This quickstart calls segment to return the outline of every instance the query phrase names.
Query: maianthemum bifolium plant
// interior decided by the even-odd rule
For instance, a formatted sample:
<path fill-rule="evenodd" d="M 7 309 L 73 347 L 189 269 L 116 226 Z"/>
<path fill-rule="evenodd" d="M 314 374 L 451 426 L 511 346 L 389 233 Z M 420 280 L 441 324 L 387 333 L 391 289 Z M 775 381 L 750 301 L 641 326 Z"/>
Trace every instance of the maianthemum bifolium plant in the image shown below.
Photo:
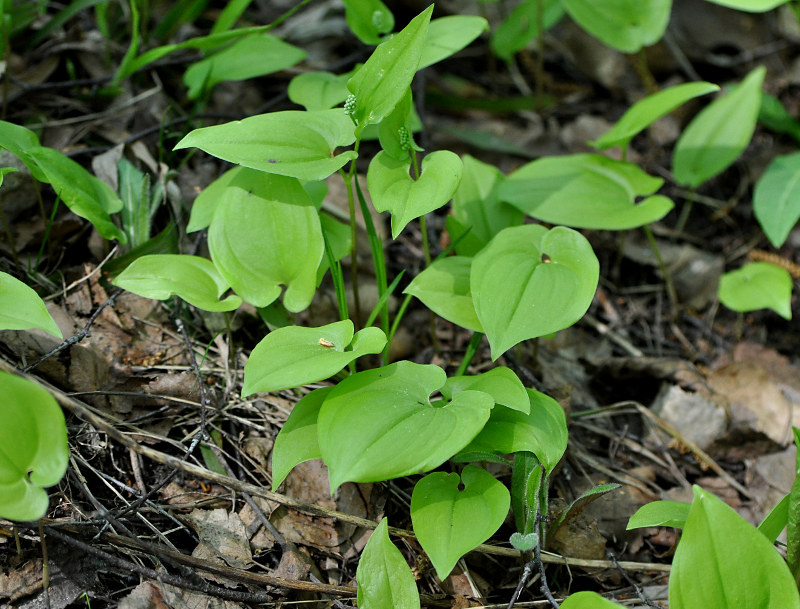
<path fill-rule="evenodd" d="M 298 463 L 321 458 L 328 467 L 331 493 L 345 482 L 369 482 L 418 475 L 411 501 L 412 527 L 441 579 L 447 576 L 461 556 L 494 535 L 512 507 L 517 529 L 510 542 L 527 558 L 562 521 L 541 528 L 547 511 L 549 477 L 566 449 L 567 431 L 563 410 L 551 397 L 525 387 L 513 371 L 501 366 L 474 377 L 464 374 L 484 335 L 494 360 L 523 340 L 551 334 L 574 324 L 589 308 L 598 282 L 599 264 L 588 241 L 575 229 L 629 230 L 658 221 L 673 209 L 673 201 L 657 193 L 663 182 L 635 165 L 596 154 L 543 157 L 506 176 L 489 164 L 444 150 L 425 153 L 413 140 L 417 124 L 410 85 L 416 72 L 465 47 L 487 28 L 482 18 L 457 16 L 431 20 L 432 6 L 394 35 L 392 14 L 379 0 L 345 2 L 348 24 L 363 42 L 378 45 L 367 61 L 348 74 L 306 73 L 291 80 L 288 97 L 305 110 L 275 112 L 190 132 L 176 148 L 197 148 L 236 165 L 204 190 L 193 205 L 188 231 L 207 230 L 210 258 L 166 253 L 139 257 L 114 279 L 118 287 L 161 300 L 175 295 L 203 310 L 227 312 L 247 301 L 270 322 L 307 309 L 326 273 L 332 274 L 341 320 L 321 327 L 275 326 L 254 348 L 245 367 L 243 395 L 288 389 L 344 375 L 336 385 L 313 390 L 298 402 L 274 443 L 272 487 L 276 489 Z M 670 606 L 689 609 L 715 607 L 797 607 L 798 554 L 791 547 L 785 563 L 771 545 L 787 523 L 790 539 L 797 542 L 799 489 L 795 488 L 756 531 L 715 498 L 698 488 L 691 507 L 661 504 L 633 518 L 630 526 L 686 525 L 670 582 Z M 694 189 L 732 164 L 750 140 L 765 99 L 760 92 L 765 70 L 757 67 L 734 89 L 714 100 L 685 128 L 673 155 L 676 182 Z M 210 36 L 137 55 L 134 43 L 117 74 L 117 79 L 179 47 L 210 48 L 235 41 L 187 70 L 185 81 L 192 98 L 201 97 L 220 80 L 249 78 L 293 65 L 304 56 L 260 28 L 227 31 L 236 19 L 225 10 L 222 26 Z M 44 406 L 18 444 L 0 452 L 0 482 L 11 502 L 0 504 L 0 516 L 21 520 L 41 517 L 47 507 L 43 487 L 58 481 L 66 466 L 66 435 L 58 407 Z M 110 216 L 124 207 L 116 193 L 58 152 L 41 146 L 33 131 L 0 122 L 0 145 L 21 158 L 38 181 L 51 183 L 65 205 L 94 224 L 104 237 L 124 242 L 131 231 L 119 229 Z M 538 24 L 548 28 L 566 13 L 605 44 L 633 53 L 661 38 L 672 6 L 668 0 L 609 4 L 602 13 L 588 0 L 526 1 L 519 6 L 539 12 Z M 474 333 L 460 368 L 450 378 L 440 366 L 387 361 L 389 347 L 411 298 L 417 298 L 436 314 Z M 392 239 L 417 220 L 427 240 L 426 215 L 451 203 L 446 227 L 455 245 L 432 261 L 425 241 L 427 266 L 405 289 L 406 299 L 392 317 L 387 301 L 401 278 L 388 282 L 383 245 L 372 225 L 370 207 L 390 214 Z M 357 571 L 359 607 L 420 607 L 415 580 L 382 521 L 365 548 Z M 675 86 L 640 100 L 594 146 L 626 148 L 637 133 L 690 99 L 720 90 L 716 84 L 699 82 Z M 355 279 L 355 215 L 358 207 L 366 222 L 380 299 L 364 324 L 349 308 L 341 259 L 351 254 Z M 57 330 L 34 292 L 13 278 L 0 275 L 10 314 L 0 316 L 0 328 Z M 758 216 L 771 240 L 785 238 L 800 209 L 788 186 L 798 170 L 789 157 L 764 182 L 786 194 L 778 213 L 763 202 Z M 349 226 L 324 212 L 325 181 L 335 173 L 345 182 L 350 212 Z M 24 414 L 31 399 L 44 404 L 51 396 L 10 375 L 0 375 L 0 388 Z M 509 33 L 507 22 L 493 33 L 493 49 L 503 58 L 540 33 L 538 28 Z M 366 194 L 359 187 L 356 164 L 366 139 L 377 139 L 382 150 L 369 160 Z M 737 305 L 721 285 L 719 297 L 739 311 L 768 306 L 785 315 L 789 295 Z M 590 609 L 617 606 L 592 592 L 570 595 L 563 608 Z M 764 563 L 760 586 L 743 588 L 747 554 Z M 493 461 L 512 467 L 510 491 L 480 464 Z M 741 10 L 768 10 L 782 2 L 719 1 Z M 359 357 L 380 354 L 381 367 L 358 370 Z M 458 474 L 432 471 L 449 461 L 465 464 Z M 592 490 L 576 504 L 614 489 L 609 485 Z M 54 454 L 42 456 L 48 444 L 58 447 Z"/>

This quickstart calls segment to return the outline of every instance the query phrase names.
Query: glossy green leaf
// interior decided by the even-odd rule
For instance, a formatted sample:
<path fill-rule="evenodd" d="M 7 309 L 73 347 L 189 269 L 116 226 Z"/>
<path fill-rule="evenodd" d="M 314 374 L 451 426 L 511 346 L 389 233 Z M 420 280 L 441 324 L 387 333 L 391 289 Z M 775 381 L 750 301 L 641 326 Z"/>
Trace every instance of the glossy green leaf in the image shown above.
<path fill-rule="evenodd" d="M 272 489 L 276 490 L 294 467 L 301 463 L 322 457 L 317 438 L 317 419 L 322 403 L 333 387 L 323 387 L 312 391 L 295 404 L 288 418 L 281 428 L 276 438 L 272 452 Z"/>
<path fill-rule="evenodd" d="M 212 155 L 227 161 L 269 173 L 293 177 L 304 180 L 321 180 L 326 178 L 358 155 L 351 150 L 336 154 L 334 149 L 352 144 L 355 140 L 353 133 L 353 124 L 340 108 L 310 112 L 298 111 L 284 111 L 253 116 L 242 120 L 193 130 L 180 141 L 175 149 L 197 147 Z"/>
<path fill-rule="evenodd" d="M 521 341 L 549 334 L 570 326 L 581 318 L 591 303 L 599 277 L 599 264 L 588 241 L 579 233 L 564 227 L 557 227 L 549 231 L 541 225 L 524 225 L 504 229 L 473 259 L 470 282 L 475 310 L 489 341 L 493 360 Z"/>
<path fill-rule="evenodd" d="M 317 270 L 324 254 L 324 242 L 318 213 L 309 196 L 297 179 L 260 172 L 245 168 L 237 168 L 233 177 L 223 191 L 208 232 L 208 245 L 213 262 L 234 290 L 246 301 L 258 307 L 266 306 L 282 295 L 284 304 L 289 311 L 298 312 L 308 307 L 316 291 Z"/>
<path fill-rule="evenodd" d="M 64 338 L 61 331 L 47 310 L 45 304 L 34 290 L 21 281 L 6 273 L 0 271 L 0 330 L 20 330 L 38 328 L 60 339 Z"/>
<path fill-rule="evenodd" d="M 756 184 L 753 195 L 753 208 L 755 215 L 765 234 L 776 248 L 781 247 L 800 217 L 800 152 L 788 155 L 778 156 L 773 159 L 765 172 Z"/>
<path fill-rule="evenodd" d="M 498 194 L 499 187 L 505 180 L 505 176 L 494 166 L 480 161 L 466 154 L 462 159 L 464 167 L 463 176 L 453 197 L 452 211 L 455 218 L 465 227 L 470 227 L 470 233 L 485 245 L 502 229 L 522 224 L 525 216 L 521 211 L 499 199 Z"/>
<path fill-rule="evenodd" d="M 27 155 L 28 150 L 40 147 L 39 138 L 34 132 L 24 127 L 5 121 L 0 121 L 0 146 L 16 156 L 26 165 L 35 179 L 41 182 L 48 182 L 47 178 L 34 159 Z"/>
<path fill-rule="evenodd" d="M 418 69 L 422 69 L 449 57 L 466 47 L 483 33 L 489 29 L 488 22 L 483 17 L 462 15 L 451 15 L 430 21 Z"/>
<path fill-rule="evenodd" d="M 461 179 L 463 166 L 460 158 L 453 152 L 443 150 L 431 153 L 423 159 L 420 178 L 415 181 L 409 174 L 411 159 L 398 160 L 383 151 L 378 153 L 370 163 L 367 175 L 368 187 L 375 209 L 380 212 L 390 211 L 392 215 L 392 235 L 395 239 L 409 222 L 443 206 L 451 199 Z"/>
<path fill-rule="evenodd" d="M 510 507 L 510 494 L 504 485 L 484 469 L 467 464 L 461 474 L 437 472 L 424 477 L 416 483 L 412 495 L 410 512 L 415 535 L 436 569 L 438 577 L 443 580 L 448 576 L 457 562 L 462 556 L 490 538 L 503 523 Z"/>
<path fill-rule="evenodd" d="M 290 100 L 296 104 L 304 106 L 309 111 L 327 110 L 344 102 L 348 95 L 346 83 L 350 76 L 344 75 L 338 75 L 328 72 L 306 72 L 296 76 L 290 81 L 287 92 Z"/>
<path fill-rule="evenodd" d="M 766 12 L 782 5 L 786 4 L 788 0 L 707 0 L 716 4 L 742 11 L 757 13 Z"/>
<path fill-rule="evenodd" d="M 296 387 L 323 380 L 337 373 L 352 361 L 365 354 L 381 353 L 387 339 L 380 329 L 373 327 L 363 329 L 354 335 L 353 323 L 348 319 L 316 328 L 289 326 L 271 332 L 257 344 L 251 353 L 246 365 L 242 395 L 247 396 L 257 392 L 265 392 Z"/>
<path fill-rule="evenodd" d="M 433 9 L 432 5 L 416 17 L 400 32 L 378 46 L 367 61 L 348 81 L 348 89 L 355 97 L 355 109 L 351 116 L 356 123 L 356 138 L 360 136 L 366 125 L 378 123 L 391 112 L 406 92 L 418 68 L 427 33 L 428 26 Z"/>
<path fill-rule="evenodd" d="M 69 453 L 65 420 L 62 412 L 55 400 L 47 391 L 31 382 L 0 370 L 0 419 L 4 422 L 0 426 L 0 518 L 22 521 L 37 520 L 45 515 L 49 502 L 44 488 L 58 484 L 66 471 Z"/>
<path fill-rule="evenodd" d="M 627 526 L 627 530 L 631 530 L 637 528 L 648 527 L 665 526 L 679 528 L 683 528 L 689 513 L 691 507 L 691 503 L 667 500 L 661 500 L 648 503 L 638 509 L 630 519 Z"/>
<path fill-rule="evenodd" d="M 620 605 L 606 599 L 595 592 L 589 591 L 580 591 L 569 596 L 561 605 L 561 609 L 619 609 L 624 605 Z"/>
<path fill-rule="evenodd" d="M 410 294 L 416 297 L 435 313 L 453 323 L 473 331 L 484 332 L 476 314 L 470 290 L 470 278 L 471 258 L 460 256 L 452 256 L 438 259 L 413 279 L 404 291 L 405 294 Z"/>
<path fill-rule="evenodd" d="M 442 395 L 451 400 L 455 395 L 463 391 L 470 390 L 482 391 L 492 396 L 495 402 L 513 410 L 517 410 L 526 414 L 530 412 L 530 402 L 525 388 L 517 375 L 510 368 L 499 366 L 484 373 L 472 376 L 463 375 L 449 378 L 441 391 Z"/>
<path fill-rule="evenodd" d="M 126 243 L 126 236 L 112 221 L 109 214 L 122 210 L 122 202 L 116 194 L 108 185 L 92 175 L 80 165 L 57 150 L 41 146 L 26 150 L 27 156 L 33 159 L 61 199 L 73 213 L 89 221 L 97 230 L 100 235 L 107 239 L 115 239 L 122 243 Z"/>
<path fill-rule="evenodd" d="M 201 309 L 209 311 L 231 311 L 241 305 L 242 300 L 238 296 L 230 295 L 220 300 L 221 295 L 228 290 L 230 286 L 210 260 L 196 256 L 172 254 L 158 254 L 143 256 L 135 260 L 113 280 L 114 285 L 144 297 L 165 300 L 174 295 Z"/>
<path fill-rule="evenodd" d="M 511 502 L 517 531 L 526 536 L 537 535 L 536 514 L 546 510 L 544 505 L 541 510 L 539 504 L 543 487 L 547 487 L 548 478 L 540 461 L 531 451 L 517 451 L 514 455 L 511 483 Z"/>
<path fill-rule="evenodd" d="M 660 220 L 673 208 L 672 200 L 660 195 L 650 196 L 663 184 L 663 180 L 647 174 L 634 164 L 616 160 L 597 154 L 575 154 L 577 155 L 545 157 L 527 164 L 512 173 L 498 188 L 498 196 L 530 216 L 545 222 L 580 228 L 623 230 L 638 227 Z"/>
<path fill-rule="evenodd" d="M 706 82 L 688 82 L 664 89 L 637 102 L 622 116 L 612 128 L 594 142 L 590 142 L 595 148 L 604 149 L 614 146 L 619 146 L 625 149 L 633 137 L 658 120 L 691 99 L 720 90 L 718 85 Z"/>
<path fill-rule="evenodd" d="M 775 132 L 788 134 L 800 143 L 800 123 L 787 109 L 778 98 L 762 90 L 761 99 L 761 104 L 759 109 L 758 122 L 767 128 Z"/>
<path fill-rule="evenodd" d="M 193 202 L 189 221 L 187 227 L 187 232 L 194 232 L 208 227 L 211 223 L 217 210 L 222 202 L 226 190 L 234 178 L 241 172 L 241 168 L 236 167 L 225 172 L 200 192 Z"/>
<path fill-rule="evenodd" d="M 752 262 L 734 271 L 723 274 L 718 287 L 718 296 L 721 303 L 734 311 L 745 312 L 766 308 L 771 309 L 789 321 L 792 317 L 791 304 L 792 278 L 786 270 L 778 266 L 764 262 Z"/>
<path fill-rule="evenodd" d="M 499 57 L 507 61 L 511 59 L 516 52 L 520 51 L 539 36 L 539 5 L 542 4 L 542 23 L 546 31 L 558 22 L 564 15 L 564 8 L 559 0 L 524 0 L 518 4 L 514 8 L 493 32 L 490 44 L 492 51 Z"/>
<path fill-rule="evenodd" d="M 342 0 L 345 7 L 345 19 L 352 32 L 363 42 L 370 45 L 377 45 L 381 40 L 382 35 L 390 33 L 394 28 L 395 20 L 391 11 L 381 0 Z"/>
<path fill-rule="evenodd" d="M 793 578 L 781 556 L 768 540 L 726 504 L 695 485 L 693 502 L 673 562 L 669 583 L 669 605 L 671 609 L 707 609 L 711 607 L 728 608 L 756 607 L 760 609 L 800 609 L 800 598 Z"/>
<path fill-rule="evenodd" d="M 624 53 L 634 53 L 646 46 L 652 45 L 660 40 L 668 24 L 672 5 L 672 0 L 605 0 L 601 3 L 594 0 L 562 0 L 562 4 L 571 17 L 585 30 L 609 46 Z"/>
<path fill-rule="evenodd" d="M 410 87 L 395 107 L 380 123 L 377 127 L 379 140 L 384 153 L 401 162 L 408 162 L 410 150 L 423 151 L 413 140 L 413 121 L 414 115 L 412 93 Z"/>
<path fill-rule="evenodd" d="M 484 427 L 495 401 L 486 393 L 475 391 L 465 391 L 455 396 L 451 402 L 430 402 L 429 395 L 445 385 L 446 375 L 440 367 L 402 361 L 382 368 L 360 372 L 341 381 L 324 402 L 318 418 L 319 445 L 325 462 L 329 469 L 330 485 L 332 492 L 345 481 L 364 482 L 383 480 L 427 471 L 437 467 L 467 444 Z"/>
<path fill-rule="evenodd" d="M 756 125 L 761 99 L 761 89 L 766 71 L 764 67 L 758 67 L 749 73 L 743 81 L 732 91 L 714 101 L 697 115 L 684 130 L 676 145 L 673 155 L 673 172 L 677 181 L 681 184 L 691 187 L 696 187 L 725 170 L 739 157 L 751 140 Z"/>
<path fill-rule="evenodd" d="M 188 89 L 188 99 L 196 99 L 219 83 L 227 81 L 240 81 L 262 76 L 283 70 L 296 64 L 306 57 L 305 51 L 269 34 L 259 34 L 238 40 L 226 48 L 191 65 L 184 74 L 184 82 Z"/>
<path fill-rule="evenodd" d="M 526 451 L 535 454 L 548 473 L 556 466 L 566 449 L 568 435 L 565 416 L 562 407 L 553 399 L 537 391 L 526 389 L 530 400 L 530 413 L 528 414 L 499 405 L 494 408 L 488 421 L 483 429 L 464 450 L 464 452 L 482 451 L 504 454 Z"/>
<path fill-rule="evenodd" d="M 129 246 L 135 248 L 142 245 L 150 239 L 151 215 L 157 208 L 161 200 L 156 197 L 151 197 L 150 180 L 149 175 L 137 169 L 133 164 L 123 157 L 117 164 L 118 180 L 118 190 L 123 206 L 120 212 L 120 222 Z"/>
<path fill-rule="evenodd" d="M 391 542 L 388 535 L 388 522 L 385 517 L 378 525 L 372 534 L 362 553 L 356 573 L 357 585 L 357 606 L 361 609 L 420 609 L 420 601 L 414 576 L 400 551 Z"/>
<path fill-rule="evenodd" d="M 782 531 L 786 528 L 788 521 L 789 505 L 790 495 L 787 494 L 774 506 L 758 526 L 758 530 L 772 543 L 774 543 Z"/>
<path fill-rule="evenodd" d="M 789 493 L 789 500 L 787 508 L 787 520 L 786 561 L 795 582 L 796 586 L 800 587 L 800 429 L 793 427 L 794 441 L 797 450 L 795 464 L 795 478 Z"/>

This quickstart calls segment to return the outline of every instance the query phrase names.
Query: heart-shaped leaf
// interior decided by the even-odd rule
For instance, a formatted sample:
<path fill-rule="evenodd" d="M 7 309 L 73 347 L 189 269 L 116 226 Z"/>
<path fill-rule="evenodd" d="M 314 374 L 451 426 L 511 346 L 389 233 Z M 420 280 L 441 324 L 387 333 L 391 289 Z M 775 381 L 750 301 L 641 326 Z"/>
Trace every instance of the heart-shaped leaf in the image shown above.
<path fill-rule="evenodd" d="M 530 410 L 528 414 L 499 405 L 494 408 L 486 425 L 463 452 L 493 452 L 497 454 L 505 454 L 526 451 L 535 454 L 548 473 L 556 466 L 566 449 L 568 435 L 565 416 L 562 407 L 552 398 L 534 390 L 526 389 L 530 400 Z"/>
<path fill-rule="evenodd" d="M 637 102 L 621 117 L 613 127 L 602 136 L 590 144 L 599 149 L 605 149 L 614 146 L 627 147 L 634 136 L 664 116 L 668 114 L 689 100 L 719 90 L 719 86 L 706 82 L 688 82 L 664 89 Z"/>
<path fill-rule="evenodd" d="M 72 212 L 90 222 L 105 239 L 117 239 L 120 243 L 126 243 L 126 236 L 112 221 L 109 214 L 120 211 L 123 206 L 122 202 L 114 191 L 108 185 L 92 175 L 80 165 L 60 152 L 51 148 L 40 146 L 26 150 L 27 156 L 35 161 L 39 168 L 58 195 Z"/>
<path fill-rule="evenodd" d="M 756 184 L 753 195 L 753 211 L 765 234 L 776 248 L 781 247 L 800 217 L 800 152 L 788 155 L 775 157 Z"/>
<path fill-rule="evenodd" d="M 513 410 L 517 410 L 526 414 L 530 412 L 530 402 L 525 388 L 515 373 L 507 367 L 499 366 L 482 374 L 471 376 L 458 376 L 449 378 L 441 391 L 442 395 L 449 399 L 461 392 L 467 390 L 473 390 L 482 391 L 492 396 L 495 402 Z"/>
<path fill-rule="evenodd" d="M 514 532 L 510 537 L 509 541 L 514 548 L 522 552 L 533 550 L 538 542 L 538 534 L 534 533 L 522 534 L 518 532 Z"/>
<path fill-rule="evenodd" d="M 382 368 L 360 372 L 340 382 L 324 402 L 318 418 L 319 445 L 325 462 L 328 467 L 332 492 L 345 481 L 364 482 L 383 480 L 427 471 L 440 465 L 474 438 L 488 419 L 495 401 L 487 393 L 465 390 L 448 403 L 431 403 L 428 396 L 445 385 L 446 375 L 440 367 L 403 361 Z"/>
<path fill-rule="evenodd" d="M 626 528 L 628 530 L 645 527 L 666 526 L 678 528 L 683 528 L 687 519 L 691 507 L 690 503 L 668 500 L 652 501 L 646 504 L 637 510 L 630 518 Z"/>
<path fill-rule="evenodd" d="M 400 551 L 391 542 L 388 535 L 388 520 L 384 518 L 372 534 L 362 553 L 357 570 L 357 606 L 361 609 L 420 609 L 420 601 L 414 576 Z"/>
<path fill-rule="evenodd" d="M 66 471 L 69 453 L 65 420 L 62 411 L 52 396 L 36 384 L 0 370 L 0 418 L 4 422 L 0 426 L 0 518 L 23 521 L 40 519 L 46 513 L 49 501 L 47 494 L 43 489 L 58 483 Z"/>
<path fill-rule="evenodd" d="M 438 259 L 417 276 L 404 291 L 405 294 L 410 294 L 416 297 L 435 313 L 453 323 L 476 332 L 484 332 L 476 314 L 470 290 L 470 273 L 472 258 L 460 256 L 452 256 Z"/>
<path fill-rule="evenodd" d="M 167 254 L 157 254 L 139 257 L 113 280 L 114 285 L 144 297 L 163 300 L 175 295 L 192 305 L 207 311 L 230 311 L 239 307 L 243 301 L 238 296 L 230 295 L 220 301 L 219 298 L 230 286 L 210 260 L 198 256 Z"/>
<path fill-rule="evenodd" d="M 589 591 L 580 591 L 569 596 L 561 605 L 561 609 L 619 609 L 625 606 L 613 602 L 606 599 L 595 592 Z"/>
<path fill-rule="evenodd" d="M 726 504 L 701 488 L 694 486 L 694 499 L 673 562 L 669 583 L 669 605 L 671 609 L 705 609 L 709 607 L 757 607 L 761 609 L 800 609 L 800 597 L 792 575 L 782 557 L 767 539 Z"/>
<path fill-rule="evenodd" d="M 739 157 L 750 141 L 754 132 L 761 103 L 761 91 L 766 69 L 762 66 L 751 71 L 739 85 L 732 91 L 714 101 L 698 114 L 684 130 L 676 144 L 673 155 L 673 170 L 675 178 L 679 183 L 694 188 L 725 170 Z"/>
<path fill-rule="evenodd" d="M 462 179 L 453 197 L 452 212 L 460 224 L 470 228 L 470 235 L 476 237 L 485 245 L 502 229 L 522 224 L 525 215 L 518 209 L 501 200 L 498 196 L 498 187 L 507 179 L 496 167 L 482 162 L 466 154 L 463 158 L 464 171 Z"/>
<path fill-rule="evenodd" d="M 406 92 L 418 68 L 433 7 L 430 6 L 411 21 L 402 31 L 378 46 L 363 66 L 355 72 L 346 85 L 355 98 L 355 107 L 350 117 L 356 122 L 355 136 L 360 138 L 362 131 L 367 125 L 378 123 L 391 112 Z"/>
<path fill-rule="evenodd" d="M 4 272 L 0 272 L 0 330 L 20 330 L 37 328 L 45 331 L 60 339 L 64 337 L 61 331 L 47 310 L 45 304 L 35 291 L 24 283 Z"/>
<path fill-rule="evenodd" d="M 477 38 L 484 31 L 489 29 L 488 23 L 484 17 L 460 15 L 451 15 L 430 21 L 418 69 L 422 69 L 453 55 L 464 48 Z"/>
<path fill-rule="evenodd" d="M 503 523 L 510 507 L 510 495 L 505 486 L 485 470 L 468 464 L 461 474 L 438 472 L 426 476 L 417 482 L 413 491 L 411 503 L 411 516 L 415 535 L 436 569 L 438 577 L 443 580 L 449 575 L 456 563 L 462 556 L 490 538 Z M 463 482 L 463 490 L 459 489 L 459 482 Z"/>
<path fill-rule="evenodd" d="M 771 309 L 789 321 L 792 316 L 791 304 L 792 278 L 786 270 L 778 266 L 764 262 L 752 262 L 736 270 L 722 275 L 718 289 L 718 296 L 721 303 L 734 311 L 745 312 L 766 308 Z"/>
<path fill-rule="evenodd" d="M 594 0 L 562 0 L 562 4 L 571 17 L 584 29 L 606 44 L 624 53 L 634 53 L 646 46 L 652 45 L 660 40 L 669 22 L 672 0 L 605 0 L 601 2 Z"/>
<path fill-rule="evenodd" d="M 376 210 L 380 212 L 390 211 L 392 215 L 392 234 L 395 239 L 405 226 L 411 221 L 443 206 L 451 199 L 461 179 L 463 169 L 463 165 L 457 154 L 444 150 L 427 155 L 422 164 L 422 173 L 416 181 L 409 176 L 411 159 L 398 160 L 383 151 L 375 156 L 369 166 L 367 177 L 369 191 Z"/>
<path fill-rule="evenodd" d="M 318 414 L 322 404 L 332 387 L 323 387 L 312 391 L 295 404 L 288 418 L 277 435 L 272 452 L 272 486 L 273 490 L 277 489 L 292 469 L 297 465 L 308 460 L 321 459 L 321 455 L 317 438 L 317 422 Z"/>
<path fill-rule="evenodd" d="M 258 307 L 264 307 L 278 298 L 284 285 L 283 303 L 289 311 L 296 312 L 306 309 L 315 294 L 317 270 L 324 252 L 324 242 L 318 214 L 309 196 L 297 179 L 264 173 L 245 168 L 240 168 L 223 191 L 208 232 L 209 249 L 214 263 L 236 292 L 246 301 Z"/>
<path fill-rule="evenodd" d="M 253 116 L 242 120 L 193 130 L 180 141 L 175 149 L 197 147 L 212 155 L 227 161 L 269 173 L 293 177 L 304 180 L 323 180 L 358 156 L 352 149 L 338 154 L 334 152 L 337 147 L 350 145 L 355 141 L 352 121 L 339 109 L 313 111 L 284 111 Z"/>
<path fill-rule="evenodd" d="M 563 227 L 557 227 L 549 231 L 540 225 L 524 225 L 504 229 L 473 259 L 470 283 L 475 310 L 489 340 L 493 361 L 520 341 L 552 333 L 570 326 L 582 317 L 591 303 L 599 277 L 599 264 L 588 241 L 576 231 Z"/>
<path fill-rule="evenodd" d="M 348 319 L 316 328 L 288 326 L 273 331 L 258 343 L 251 353 L 246 365 L 242 395 L 247 396 L 257 392 L 267 392 L 296 387 L 326 379 L 338 372 L 351 362 L 362 355 L 380 353 L 386 343 L 386 337 L 380 329 L 374 327 L 364 328 L 354 335 L 353 323 Z"/>
<path fill-rule="evenodd" d="M 614 160 L 598 154 L 578 154 L 569 156 L 545 157 L 527 164 L 515 171 L 498 189 L 498 196 L 530 216 L 548 223 L 567 225 L 572 227 L 611 230 L 623 230 L 645 225 L 663 218 L 673 207 L 672 201 L 660 195 L 650 196 L 637 203 L 637 199 L 653 194 L 662 184 L 663 180 L 648 175 L 634 164 Z"/>

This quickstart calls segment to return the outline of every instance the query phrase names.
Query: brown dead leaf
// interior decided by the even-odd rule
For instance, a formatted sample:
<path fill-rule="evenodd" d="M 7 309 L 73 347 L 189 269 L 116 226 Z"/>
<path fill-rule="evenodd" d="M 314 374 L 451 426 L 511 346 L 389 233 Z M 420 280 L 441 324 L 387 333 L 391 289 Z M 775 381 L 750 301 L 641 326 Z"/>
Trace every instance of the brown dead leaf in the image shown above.
<path fill-rule="evenodd" d="M 243 609 L 243 605 L 204 594 L 183 589 L 159 582 L 149 581 L 143 581 L 125 597 L 121 599 L 118 606 L 121 609 Z"/>
<path fill-rule="evenodd" d="M 230 566 L 243 569 L 253 566 L 252 555 L 244 524 L 237 513 L 229 513 L 222 508 L 211 510 L 195 509 L 184 518 L 200 538 L 200 543 L 195 549 L 194 556 L 199 551 L 209 550 L 212 556 L 222 560 Z"/>

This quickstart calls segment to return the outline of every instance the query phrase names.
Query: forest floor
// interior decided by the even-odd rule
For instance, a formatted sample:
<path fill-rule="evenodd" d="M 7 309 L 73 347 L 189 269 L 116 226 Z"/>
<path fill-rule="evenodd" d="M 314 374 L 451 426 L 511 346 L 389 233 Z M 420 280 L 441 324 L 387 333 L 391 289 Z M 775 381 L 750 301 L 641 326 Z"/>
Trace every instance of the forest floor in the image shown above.
<path fill-rule="evenodd" d="M 354 606 L 357 559 L 375 523 L 388 514 L 394 527 L 409 530 L 410 480 L 344 486 L 331 498 L 324 466 L 315 460 L 296 467 L 276 495 L 260 492 L 270 487 L 270 453 L 275 437 L 300 395 L 287 391 L 241 398 L 242 371 L 248 353 L 267 331 L 254 309 L 241 306 L 228 333 L 222 316 L 119 292 L 107 281 L 121 252 L 42 188 L 43 206 L 29 172 L 10 153 L 1 153 L 0 165 L 17 167 L 0 189 L 0 204 L 12 231 L 0 236 L 0 268 L 33 284 L 68 338 L 91 323 L 86 337 L 35 366 L 31 372 L 67 405 L 71 457 L 68 474 L 51 495 L 47 541 L 48 601 L 43 592 L 43 549 L 36 526 L 16 528 L 0 521 L 0 607 L 49 607 Z M 670 155 L 681 129 L 704 101 L 668 116 L 634 140 L 627 158 L 666 182 L 660 192 L 676 201 L 675 210 L 652 227 L 680 299 L 675 309 L 643 232 L 584 231 L 601 263 L 601 283 L 589 312 L 577 325 L 550 338 L 524 343 L 498 361 L 518 372 L 524 383 L 555 396 L 569 414 L 569 448 L 552 481 L 552 518 L 579 494 L 598 484 L 616 482 L 622 487 L 590 504 L 551 540 L 544 556 L 550 588 L 558 599 L 578 590 L 595 590 L 629 606 L 666 606 L 669 569 L 679 532 L 665 527 L 626 531 L 627 519 L 643 504 L 658 499 L 691 500 L 693 483 L 711 491 L 756 525 L 792 486 L 795 458 L 790 425 L 800 425 L 800 328 L 769 310 L 738 315 L 717 303 L 716 286 L 721 273 L 767 253 L 800 265 L 800 230 L 778 251 L 770 246 L 752 214 L 752 186 L 774 156 L 796 151 L 799 142 L 760 126 L 745 153 L 729 170 L 699 188 L 686 225 L 677 231 L 678 216 L 691 195 L 670 178 Z M 544 73 L 538 86 L 536 48 L 522 51 L 510 65 L 492 56 L 487 37 L 418 75 L 414 87 L 425 150 L 448 149 L 493 163 L 507 173 L 541 155 L 592 152 L 587 142 L 598 137 L 653 85 L 661 87 L 699 78 L 723 85 L 737 82 L 756 65 L 768 66 L 765 86 L 794 116 L 800 108 L 800 37 L 788 11 L 748 16 L 697 0 L 676 2 L 668 40 L 647 50 L 648 76 L 638 58 L 611 51 L 564 19 L 544 37 Z M 199 53 L 178 52 L 132 75 L 113 93 L 106 88 L 127 46 L 127 16 L 119 14 L 111 40 L 99 32 L 92 10 L 84 10 L 31 46 L 24 35 L 13 41 L 2 86 L 4 119 L 36 130 L 44 144 L 62 151 L 117 188 L 119 159 L 126 158 L 168 194 L 153 218 L 153 236 L 175 221 L 182 253 L 205 253 L 204 234 L 185 234 L 188 213 L 196 194 L 228 167 L 204 153 L 172 152 L 173 146 L 192 128 L 295 107 L 286 96 L 287 83 L 301 70 L 347 71 L 370 53 L 347 29 L 339 2 L 320 1 L 295 15 L 275 32 L 310 53 L 298 68 L 254 80 L 219 84 L 203 102 L 188 102 L 181 75 Z M 452 575 L 440 582 L 411 533 L 397 538 L 430 607 L 506 607 L 521 577 L 522 564 L 509 544 L 510 523 L 489 542 L 460 561 Z M 397 335 L 392 357 L 456 369 L 470 340 L 468 332 L 411 305 L 408 328 Z M 21 369 L 58 344 L 33 331 L 0 333 L 0 365 Z M 386 248 L 390 282 L 403 268 L 411 277 L 424 267 L 419 229 L 411 227 Z M 335 295 L 325 283 L 314 303 L 297 321 L 317 325 L 336 320 Z M 185 24 L 161 43 L 206 34 L 216 14 L 210 7 L 192 24 Z M 246 14 L 251 24 L 267 24 L 289 6 L 263 1 Z M 546 607 L 536 577 L 528 583 L 516 607 Z M 435 249 L 448 245 L 443 216 L 433 213 L 429 225 Z M 327 201 L 347 210 L 342 182 L 330 181 Z M 484 371 L 493 365 L 485 341 L 469 371 Z M 409 4 L 395 8 L 399 25 L 418 12 Z M 371 268 L 366 233 L 359 245 L 363 269 Z M 204 424 L 214 442 L 196 444 Z M 444 3 L 437 10 L 454 12 L 456 3 Z M 151 2 L 155 14 L 171 3 Z M 362 285 L 376 281 L 362 269 Z"/>

